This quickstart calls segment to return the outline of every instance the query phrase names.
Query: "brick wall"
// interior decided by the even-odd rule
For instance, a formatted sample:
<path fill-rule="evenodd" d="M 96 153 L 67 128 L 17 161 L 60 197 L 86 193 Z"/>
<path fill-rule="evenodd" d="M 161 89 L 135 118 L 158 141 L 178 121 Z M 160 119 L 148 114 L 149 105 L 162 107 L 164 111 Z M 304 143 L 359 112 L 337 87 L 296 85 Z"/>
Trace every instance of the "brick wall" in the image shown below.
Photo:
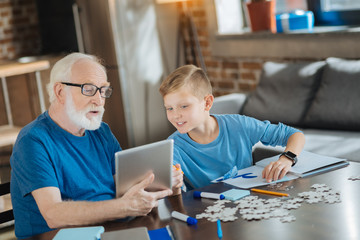
<path fill-rule="evenodd" d="M 14 59 L 22 56 L 37 55 L 40 50 L 40 42 L 36 4 L 35 0 L 0 0 L 0 59 Z"/>
<path fill-rule="evenodd" d="M 191 12 L 195 25 L 197 29 L 198 37 L 207 70 L 207 73 L 213 86 L 213 92 L 215 96 L 218 96 L 236 92 L 250 92 L 254 90 L 258 84 L 262 66 L 264 59 L 225 58 L 213 56 L 211 47 L 209 41 L 209 37 L 206 12 L 203 0 L 194 0 L 187 3 L 188 8 Z M 190 44 L 190 40 L 189 36 L 184 36 L 187 42 L 187 57 L 186 59 L 188 63 L 194 63 L 191 57 Z"/>

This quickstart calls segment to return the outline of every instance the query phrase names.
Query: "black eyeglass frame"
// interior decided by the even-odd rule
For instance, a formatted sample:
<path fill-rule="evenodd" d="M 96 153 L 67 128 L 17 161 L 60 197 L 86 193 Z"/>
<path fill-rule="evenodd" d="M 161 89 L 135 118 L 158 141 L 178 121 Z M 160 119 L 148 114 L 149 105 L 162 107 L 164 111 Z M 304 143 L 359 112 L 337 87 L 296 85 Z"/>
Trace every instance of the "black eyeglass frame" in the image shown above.
<path fill-rule="evenodd" d="M 80 87 L 81 89 L 81 93 L 85 96 L 94 96 L 99 89 L 100 95 L 101 97 L 105 98 L 109 98 L 111 97 L 113 88 L 111 86 L 107 86 L 97 87 L 96 85 L 88 83 L 82 84 L 78 84 L 66 82 L 60 82 L 60 83 L 65 85 L 70 86 Z M 86 94 L 84 92 L 84 86 L 92 86 L 96 88 L 96 89 L 92 95 Z M 109 90 L 107 89 L 111 89 L 111 92 L 109 96 L 106 96 L 104 95 L 106 91 L 102 93 L 102 89 Z"/>

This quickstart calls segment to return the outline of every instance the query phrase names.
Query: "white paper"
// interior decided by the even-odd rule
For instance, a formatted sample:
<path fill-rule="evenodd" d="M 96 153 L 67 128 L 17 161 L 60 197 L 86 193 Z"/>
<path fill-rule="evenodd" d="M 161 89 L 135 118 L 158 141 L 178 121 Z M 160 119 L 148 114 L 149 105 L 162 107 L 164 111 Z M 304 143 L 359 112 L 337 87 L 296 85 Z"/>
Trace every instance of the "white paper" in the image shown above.
<path fill-rule="evenodd" d="M 254 166 L 239 170 L 237 176 L 241 176 L 242 177 L 237 177 L 225 180 L 223 182 L 237 187 L 246 189 L 258 186 L 269 185 L 267 184 L 282 182 L 292 180 L 297 178 L 300 177 L 292 174 L 288 174 L 281 179 L 276 181 L 270 182 L 271 183 L 266 182 L 266 179 L 263 179 L 262 176 L 263 167 L 258 166 L 254 165 Z M 218 182 L 215 180 L 211 182 Z"/>
<path fill-rule="evenodd" d="M 313 153 L 307 151 L 303 151 L 298 157 L 298 161 L 296 165 L 291 168 L 289 172 L 299 175 L 324 167 L 337 163 L 343 162 L 347 160 L 338 158 L 325 156 Z M 271 162 L 277 161 L 280 155 L 276 155 L 276 156 L 268 158 L 266 158 L 256 163 L 256 165 L 257 165 L 263 168 L 269 164 Z"/>

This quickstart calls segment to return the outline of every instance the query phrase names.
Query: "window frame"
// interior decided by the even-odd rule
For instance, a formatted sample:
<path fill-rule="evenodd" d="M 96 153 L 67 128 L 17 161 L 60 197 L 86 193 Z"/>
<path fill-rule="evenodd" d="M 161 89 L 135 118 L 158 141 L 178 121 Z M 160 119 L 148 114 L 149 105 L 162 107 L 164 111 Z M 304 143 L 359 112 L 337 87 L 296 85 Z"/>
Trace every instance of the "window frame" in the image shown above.
<path fill-rule="evenodd" d="M 350 10 L 328 11 L 323 11 L 322 8 L 322 1 L 320 0 L 307 0 L 308 8 L 311 11 L 313 11 L 315 20 L 315 26 L 329 26 L 352 25 L 360 25 L 360 9 L 354 10 Z"/>

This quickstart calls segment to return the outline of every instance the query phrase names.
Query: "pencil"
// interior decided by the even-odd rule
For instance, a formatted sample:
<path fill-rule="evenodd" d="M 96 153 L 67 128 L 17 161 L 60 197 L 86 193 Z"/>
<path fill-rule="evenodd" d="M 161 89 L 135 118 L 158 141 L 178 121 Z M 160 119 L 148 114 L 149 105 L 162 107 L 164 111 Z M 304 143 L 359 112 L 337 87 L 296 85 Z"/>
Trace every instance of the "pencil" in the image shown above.
<path fill-rule="evenodd" d="M 176 170 L 180 170 L 181 169 L 177 168 L 174 164 L 173 166 Z M 181 171 L 182 174 L 185 174 L 183 173 L 185 172 Z"/>
<path fill-rule="evenodd" d="M 270 191 L 259 189 L 252 188 L 251 191 L 261 193 L 273 195 L 280 196 L 284 196 L 288 197 L 290 195 L 286 193 L 282 193 Z"/>

